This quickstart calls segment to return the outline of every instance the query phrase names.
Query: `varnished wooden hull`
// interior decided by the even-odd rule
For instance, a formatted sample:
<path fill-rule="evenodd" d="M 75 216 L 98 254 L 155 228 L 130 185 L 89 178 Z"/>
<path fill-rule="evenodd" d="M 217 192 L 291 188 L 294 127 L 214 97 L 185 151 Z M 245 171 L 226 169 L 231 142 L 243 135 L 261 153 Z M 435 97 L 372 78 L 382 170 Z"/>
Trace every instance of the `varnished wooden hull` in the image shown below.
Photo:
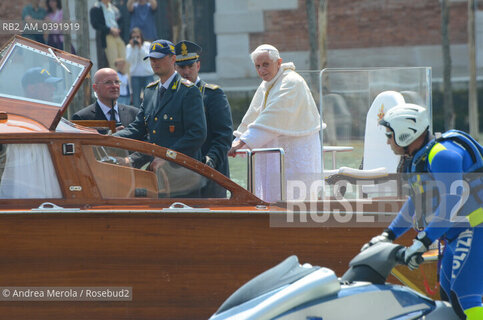
<path fill-rule="evenodd" d="M 50 287 L 133 287 L 133 300 L 128 302 L 0 302 L 0 313 L 4 319 L 207 319 L 229 295 L 245 282 L 292 254 L 298 255 L 301 261 L 332 268 L 339 276 L 344 272 L 350 259 L 360 250 L 361 244 L 382 230 L 386 225 L 376 224 L 372 227 L 347 227 L 343 225 L 329 227 L 295 228 L 270 227 L 269 214 L 241 213 L 105 213 L 44 213 L 40 214 L 2 214 L 1 219 L 0 248 L 2 255 L 0 266 L 0 282 L 1 286 Z"/>

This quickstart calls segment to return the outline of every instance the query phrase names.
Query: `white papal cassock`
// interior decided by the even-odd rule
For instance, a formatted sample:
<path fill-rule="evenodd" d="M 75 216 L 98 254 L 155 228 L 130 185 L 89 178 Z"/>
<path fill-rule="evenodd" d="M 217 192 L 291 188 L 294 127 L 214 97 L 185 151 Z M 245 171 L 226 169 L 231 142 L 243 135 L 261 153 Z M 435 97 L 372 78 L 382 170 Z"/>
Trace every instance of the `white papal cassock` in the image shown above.
<path fill-rule="evenodd" d="M 286 186 L 296 186 L 296 188 L 287 188 L 287 199 L 315 198 L 316 194 L 309 194 L 312 182 L 321 180 L 321 148 L 319 134 L 321 121 L 315 102 L 305 81 L 295 70 L 294 64 L 290 62 L 282 64 L 276 76 L 270 81 L 263 81 L 258 88 L 240 125 L 234 133 L 235 137 L 242 140 L 250 149 L 276 147 L 285 149 L 285 164 Z M 275 201 L 280 200 L 279 172 L 278 156 L 274 154 L 266 155 L 258 154 L 256 158 L 255 194 L 266 201 Z"/>

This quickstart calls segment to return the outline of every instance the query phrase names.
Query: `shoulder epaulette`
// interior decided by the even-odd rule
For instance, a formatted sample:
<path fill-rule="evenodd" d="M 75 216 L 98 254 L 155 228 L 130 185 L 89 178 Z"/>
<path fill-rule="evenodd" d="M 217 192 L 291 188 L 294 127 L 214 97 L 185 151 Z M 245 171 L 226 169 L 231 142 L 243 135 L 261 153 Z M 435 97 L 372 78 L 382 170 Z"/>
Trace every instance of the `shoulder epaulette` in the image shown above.
<path fill-rule="evenodd" d="M 191 87 L 195 85 L 190 81 L 186 79 L 182 78 L 181 81 L 181 83 L 187 87 Z"/>
<path fill-rule="evenodd" d="M 219 89 L 221 87 L 215 84 L 212 84 L 206 83 L 205 86 L 207 88 L 213 90 Z"/>
<path fill-rule="evenodd" d="M 155 86 L 161 81 L 159 80 L 155 81 L 150 83 L 146 86 L 147 88 Z"/>

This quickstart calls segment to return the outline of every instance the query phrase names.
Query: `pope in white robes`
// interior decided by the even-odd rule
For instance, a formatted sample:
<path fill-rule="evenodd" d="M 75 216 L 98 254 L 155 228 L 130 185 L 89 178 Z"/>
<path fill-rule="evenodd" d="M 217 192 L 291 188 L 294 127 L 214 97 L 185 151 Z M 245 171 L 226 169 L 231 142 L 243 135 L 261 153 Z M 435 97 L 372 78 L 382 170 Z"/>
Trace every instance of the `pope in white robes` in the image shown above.
<path fill-rule="evenodd" d="M 304 79 L 296 71 L 293 63 L 282 63 L 278 50 L 273 46 L 265 44 L 260 46 L 252 52 L 251 57 L 257 71 L 262 80 L 240 125 L 234 133 L 235 139 L 229 152 L 229 156 L 235 156 L 236 150 L 246 148 L 283 148 L 285 152 L 285 173 L 287 193 L 287 200 L 299 199 L 306 200 L 318 198 L 316 190 L 311 191 L 311 187 L 314 182 L 319 182 L 321 178 L 321 147 L 319 133 L 321 126 L 320 115 L 311 93 Z M 274 154 L 258 154 L 256 158 L 255 175 L 255 194 L 265 201 L 272 202 L 280 200 L 280 183 L 278 155 Z"/>

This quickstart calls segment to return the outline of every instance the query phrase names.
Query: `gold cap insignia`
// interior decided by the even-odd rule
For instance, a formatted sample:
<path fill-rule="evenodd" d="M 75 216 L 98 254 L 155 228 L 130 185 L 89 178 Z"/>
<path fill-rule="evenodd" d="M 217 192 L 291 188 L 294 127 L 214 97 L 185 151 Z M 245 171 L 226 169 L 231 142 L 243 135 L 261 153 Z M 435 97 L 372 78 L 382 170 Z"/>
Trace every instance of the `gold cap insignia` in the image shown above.
<path fill-rule="evenodd" d="M 183 42 L 181 45 L 181 54 L 184 56 L 188 55 L 188 52 L 186 44 Z"/>
<path fill-rule="evenodd" d="M 381 107 L 378 114 L 377 113 L 378 118 L 378 122 L 383 119 L 385 114 L 384 109 L 384 104 L 381 104 Z"/>

